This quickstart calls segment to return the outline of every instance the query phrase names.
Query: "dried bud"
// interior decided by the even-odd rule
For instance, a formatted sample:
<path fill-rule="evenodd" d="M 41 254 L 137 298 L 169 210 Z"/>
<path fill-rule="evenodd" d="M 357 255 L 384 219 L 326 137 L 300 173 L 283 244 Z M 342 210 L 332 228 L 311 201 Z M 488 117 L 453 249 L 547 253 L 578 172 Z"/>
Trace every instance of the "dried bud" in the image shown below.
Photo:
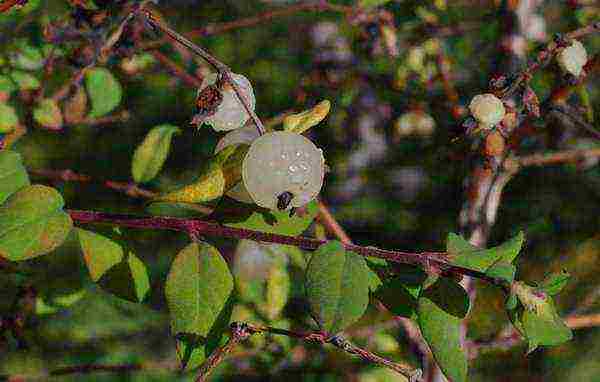
<path fill-rule="evenodd" d="M 472 115 L 479 123 L 483 127 L 489 128 L 501 122 L 505 114 L 505 109 L 501 100 L 492 94 L 480 94 L 473 98 L 469 106 L 470 111 Z"/>
<path fill-rule="evenodd" d="M 586 50 L 582 43 L 574 39 L 570 46 L 567 47 L 558 53 L 557 57 L 557 61 L 559 65 L 564 71 L 573 75 L 577 77 L 581 74 L 582 70 L 588 59 Z"/>
<path fill-rule="evenodd" d="M 505 138 L 501 135 L 499 131 L 492 131 L 486 136 L 485 143 L 485 154 L 488 156 L 497 156 L 502 155 L 505 149 Z"/>

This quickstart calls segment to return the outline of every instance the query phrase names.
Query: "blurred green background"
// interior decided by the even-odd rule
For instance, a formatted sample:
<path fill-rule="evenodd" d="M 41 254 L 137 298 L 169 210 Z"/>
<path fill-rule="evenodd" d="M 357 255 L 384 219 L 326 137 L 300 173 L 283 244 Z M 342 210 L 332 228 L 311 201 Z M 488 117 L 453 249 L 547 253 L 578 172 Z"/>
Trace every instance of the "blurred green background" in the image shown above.
<path fill-rule="evenodd" d="M 367 22 L 351 22 L 338 12 L 304 12 L 194 40 L 232 68 L 250 78 L 257 98 L 257 114 L 266 120 L 291 110 L 299 112 L 326 98 L 333 103 L 327 120 L 311 130 L 310 137 L 323 150 L 330 170 L 321 195 L 352 239 L 358 244 L 418 251 L 443 249 L 446 233 L 459 231 L 458 216 L 464 199 L 463 182 L 469 171 L 468 146 L 450 141 L 461 130 L 451 116 L 436 62 L 441 53 L 447 60 L 452 79 L 464 106 L 474 94 L 482 93 L 500 61 L 498 43 L 503 25 L 500 1 L 389 1 L 385 6 L 396 28 L 398 56 L 388 54 L 378 29 Z M 177 360 L 162 289 L 173 256 L 188 243 L 184 234 L 122 229 L 122 237 L 148 267 L 153 291 L 144 305 L 122 301 L 93 285 L 79 255 L 65 246 L 52 255 L 23 265 L 34 274 L 28 281 L 41 286 L 41 296 L 59 307 L 39 308 L 25 330 L 27 348 L 20 348 L 12 336 L 0 345 L 0 375 L 43 375 L 44 370 L 79 364 L 142 364 L 149 370 L 52 377 L 55 381 L 144 381 L 193 380 L 193 375 L 175 373 Z M 71 169 L 100 180 L 130 181 L 130 162 L 134 150 L 152 126 L 167 123 L 182 127 L 182 134 L 174 137 L 172 150 L 161 174 L 147 186 L 154 190 L 168 189 L 199 169 L 210 158 L 220 135 L 207 127 L 196 129 L 188 123 L 195 111 L 196 92 L 155 61 L 134 73 L 123 70 L 124 57 L 113 57 L 106 64 L 125 89 L 119 110 L 129 111 L 129 121 L 94 125 L 71 124 L 56 132 L 34 127 L 27 116 L 27 105 L 15 95 L 9 102 L 18 109 L 29 132 L 15 144 L 29 169 Z M 540 280 L 547 272 L 566 268 L 574 277 L 558 299 L 560 312 L 567 313 L 600 284 L 600 168 L 594 164 L 586 166 L 566 165 L 524 169 L 507 185 L 489 243 L 498 243 L 524 229 L 528 237 L 521 260 L 519 280 Z M 396 380 L 393 374 L 327 347 L 310 346 L 285 338 L 255 338 L 218 369 L 215 380 L 263 379 L 389 381 Z M 471 363 L 470 381 L 600 381 L 600 330 L 589 328 L 574 331 L 574 340 L 556 348 L 540 349 L 525 357 L 526 345 L 484 353 Z M 235 274 L 245 267 L 240 257 L 253 261 L 258 273 L 238 277 L 240 295 L 234 316 L 251 322 L 277 322 L 294 328 L 311 325 L 302 296 L 304 254 L 294 251 L 283 266 L 289 275 L 284 308 L 273 317 L 267 317 L 259 278 L 262 257 L 279 248 L 260 247 L 209 238 L 229 261 Z M 218 1 L 170 0 L 155 6 L 167 23 L 182 32 L 253 16 L 265 11 L 289 6 L 293 1 L 222 0 Z M 8 56 L 17 38 L 33 46 L 43 46 L 43 25 L 68 19 L 71 8 L 65 0 L 32 1 L 25 8 L 0 15 L 0 57 Z M 530 20 L 526 34 L 529 54 L 556 33 L 565 32 L 600 19 L 600 6 L 591 1 L 544 1 L 535 10 L 539 28 Z M 53 185 L 62 192 L 68 208 L 143 214 L 146 203 L 96 184 L 53 181 L 31 177 L 35 181 Z M 372 333 L 361 329 L 392 318 L 372 307 L 350 331 L 356 343 L 388 357 L 416 364 L 420 361 L 397 324 Z M 508 324 L 500 291 L 479 282 L 477 296 L 469 321 L 469 339 L 487 341 Z M 540 120 L 538 131 L 521 144 L 519 154 L 570 148 L 587 142 L 585 133 L 570 126 L 558 126 Z M 68 41 L 60 47 L 63 55 L 49 79 L 39 70 L 31 72 L 44 83 L 44 93 L 51 94 L 74 72 L 69 60 L 78 45 Z M 398 128 L 397 119 L 418 107 L 435 119 L 433 132 L 406 134 Z M 574 105 L 588 104 L 596 117 L 600 112 L 600 91 L 597 73 L 569 102 Z M 207 65 L 166 44 L 159 49 L 190 73 L 208 73 Z M 535 76 L 533 85 L 542 101 L 561 80 L 553 66 Z M 0 273 L 0 312 L 8 306 L 20 281 Z M 119 2 L 95 1 L 110 12 L 106 31 L 117 24 Z M 600 51 L 600 35 L 584 39 L 590 57 Z M 144 42 L 159 38 L 155 35 L 144 33 Z M 342 5 L 353 5 L 354 1 L 334 1 Z M 98 227 L 98 232 L 112 233 L 107 227 Z M 11 70 L 5 59 L 1 71 Z M 560 130 L 559 140 L 551 131 Z"/>

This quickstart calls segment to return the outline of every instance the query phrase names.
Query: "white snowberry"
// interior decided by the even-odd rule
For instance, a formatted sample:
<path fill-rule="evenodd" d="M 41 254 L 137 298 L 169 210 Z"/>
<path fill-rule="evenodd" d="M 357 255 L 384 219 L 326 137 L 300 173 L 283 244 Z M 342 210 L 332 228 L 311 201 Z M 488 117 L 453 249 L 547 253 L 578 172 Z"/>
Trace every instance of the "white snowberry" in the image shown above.
<path fill-rule="evenodd" d="M 405 136 L 414 134 L 426 136 L 431 135 L 434 131 L 436 123 L 434 119 L 428 114 L 421 111 L 411 111 L 401 115 L 396 121 L 395 126 L 395 131 L 398 136 Z"/>
<path fill-rule="evenodd" d="M 501 122 L 505 115 L 505 109 L 501 100 L 492 94 L 482 94 L 474 96 L 469 106 L 469 109 L 473 117 L 479 122 L 480 126 L 487 128 L 491 127 Z"/>
<path fill-rule="evenodd" d="M 588 59 L 586 50 L 583 44 L 577 40 L 573 40 L 572 44 L 559 52 L 557 56 L 557 61 L 560 67 L 565 71 L 577 77 L 581 74 L 582 70 Z"/>
<path fill-rule="evenodd" d="M 203 119 L 203 121 L 212 127 L 215 131 L 227 131 L 239 128 L 245 124 L 250 117 L 242 104 L 238 99 L 234 90 L 229 84 L 225 84 L 221 92 L 223 98 L 215 113 Z M 240 74 L 231 73 L 231 77 L 239 87 L 243 96 L 247 101 L 253 112 L 255 108 L 255 98 L 252 86 L 249 80 L 244 76 Z M 211 73 L 205 77 L 198 93 L 210 85 L 214 85 L 220 76 L 216 73 Z"/>
<path fill-rule="evenodd" d="M 255 124 L 251 121 L 249 121 L 242 127 L 228 132 L 224 137 L 220 139 L 215 148 L 214 153 L 216 154 L 228 146 L 239 144 L 249 144 L 257 138 L 259 134 Z M 229 190 L 226 192 L 226 196 L 238 201 L 249 204 L 254 204 L 254 202 L 250 196 L 243 182 L 241 180 Z"/>
<path fill-rule="evenodd" d="M 303 136 L 292 132 L 281 131 L 262 135 L 253 142 L 243 162 L 242 171 L 243 182 L 251 197 L 258 206 L 274 210 L 284 210 L 294 207 L 301 207 L 315 198 L 321 190 L 324 176 L 324 159 L 322 151 L 313 144 L 310 140 Z"/>

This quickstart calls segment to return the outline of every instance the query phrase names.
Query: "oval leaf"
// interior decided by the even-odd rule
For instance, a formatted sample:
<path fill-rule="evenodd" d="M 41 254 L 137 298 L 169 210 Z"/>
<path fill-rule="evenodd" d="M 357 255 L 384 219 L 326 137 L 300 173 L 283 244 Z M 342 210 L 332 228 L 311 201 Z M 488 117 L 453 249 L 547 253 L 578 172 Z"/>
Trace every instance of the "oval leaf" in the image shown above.
<path fill-rule="evenodd" d="M 321 246 L 312 256 L 306 271 L 306 291 L 313 316 L 322 330 L 332 334 L 338 333 L 360 318 L 366 309 L 369 301 L 369 269 L 363 257 L 345 250 L 341 242 L 331 241 Z"/>
<path fill-rule="evenodd" d="M 30 184 L 28 176 L 22 162 L 21 155 L 14 151 L 4 150 L 0 152 L 0 205 L 12 194 L 18 190 Z"/>
<path fill-rule="evenodd" d="M 57 130 L 61 128 L 63 124 L 63 118 L 62 113 L 56 101 L 49 99 L 43 99 L 37 106 L 33 111 L 33 116 L 34 120 L 42 126 L 52 130 Z"/>
<path fill-rule="evenodd" d="M 64 201 L 62 197 L 55 189 L 41 185 L 33 185 L 22 188 L 7 199 L 4 205 L 0 206 L 0 256 L 16 261 L 29 259 L 52 251 L 64 241 L 72 227 L 72 220 L 62 209 L 64 205 Z"/>
<path fill-rule="evenodd" d="M 91 109 L 89 115 L 90 118 L 97 118 L 107 114 L 116 108 L 120 104 L 122 96 L 122 89 L 120 83 L 108 69 L 104 68 L 94 68 L 85 72 L 85 83 L 91 105 Z"/>
<path fill-rule="evenodd" d="M 131 170 L 134 181 L 138 183 L 143 183 L 152 180 L 161 170 L 169 152 L 172 138 L 173 135 L 180 132 L 179 128 L 173 125 L 163 124 L 155 127 L 151 129 L 142 142 L 136 149 L 133 157 Z"/>
<path fill-rule="evenodd" d="M 171 316 L 171 329 L 173 334 L 193 334 L 204 337 L 208 335 L 220 316 L 224 311 L 233 289 L 233 279 L 226 263 L 217 250 L 208 244 L 192 243 L 182 250 L 176 257 L 172 265 L 165 284 L 165 293 Z"/>
<path fill-rule="evenodd" d="M 283 122 L 284 130 L 295 132 L 301 134 L 307 130 L 321 122 L 329 113 L 331 104 L 328 100 L 324 100 L 311 109 L 305 111 L 297 114 L 290 115 L 284 118 Z"/>
<path fill-rule="evenodd" d="M 6 104 L 7 103 L 0 102 L 0 133 L 4 133 L 12 131 L 17 125 L 19 121 L 18 117 L 14 108 Z"/>
<path fill-rule="evenodd" d="M 418 322 L 423 336 L 431 349 L 436 361 L 447 378 L 455 382 L 467 381 L 467 357 L 460 340 L 461 336 L 461 318 L 462 312 L 457 315 L 445 307 L 438 305 L 441 296 L 445 294 L 446 282 L 439 283 L 445 278 L 441 279 L 422 293 L 417 302 L 417 306 Z"/>
<path fill-rule="evenodd" d="M 96 282 L 111 268 L 122 261 L 124 254 L 122 247 L 111 239 L 99 234 L 78 228 L 76 229 L 86 265 L 93 281 Z"/>

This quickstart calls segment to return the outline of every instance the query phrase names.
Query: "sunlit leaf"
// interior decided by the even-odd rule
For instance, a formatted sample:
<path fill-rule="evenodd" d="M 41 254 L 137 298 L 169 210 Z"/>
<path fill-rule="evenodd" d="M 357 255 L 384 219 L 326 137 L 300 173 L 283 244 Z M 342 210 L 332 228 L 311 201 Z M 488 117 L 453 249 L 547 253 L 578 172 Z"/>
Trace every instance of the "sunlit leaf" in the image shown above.
<path fill-rule="evenodd" d="M 41 125 L 52 130 L 57 130 L 61 128 L 63 124 L 63 116 L 61 111 L 56 101 L 49 99 L 43 99 L 35 108 L 33 111 L 33 117 L 36 122 Z"/>
<path fill-rule="evenodd" d="M 311 109 L 305 111 L 297 114 L 293 114 L 285 117 L 283 121 L 284 130 L 290 131 L 301 134 L 319 123 L 328 115 L 331 106 L 330 101 L 326 100 L 321 102 Z"/>
<path fill-rule="evenodd" d="M 178 127 L 166 124 L 154 127 L 148 133 L 140 145 L 136 149 L 133 157 L 131 170 L 134 181 L 138 183 L 148 182 L 154 178 L 161 170 L 170 150 L 172 136 L 181 131 Z"/>
<path fill-rule="evenodd" d="M 0 133 L 4 133 L 12 131 L 16 127 L 19 122 L 18 117 L 14 108 L 6 103 L 0 102 Z"/>
<path fill-rule="evenodd" d="M 91 105 L 91 109 L 88 116 L 91 118 L 97 118 L 107 114 L 116 108 L 120 104 L 122 96 L 122 89 L 120 84 L 111 71 L 105 68 L 93 68 L 85 72 L 85 83 Z"/>
<path fill-rule="evenodd" d="M 6 150 L 2 150 L 0 153 L 0 205 L 12 194 L 18 190 L 30 184 L 28 176 L 23 164 L 22 159 L 20 154 L 14 151 Z"/>
<path fill-rule="evenodd" d="M 85 262 L 89 271 L 91 277 L 94 282 L 99 281 L 102 276 L 111 268 L 122 261 L 124 254 L 123 248 L 119 244 L 104 236 L 93 232 L 77 228 L 76 231 L 78 235 Z"/>

